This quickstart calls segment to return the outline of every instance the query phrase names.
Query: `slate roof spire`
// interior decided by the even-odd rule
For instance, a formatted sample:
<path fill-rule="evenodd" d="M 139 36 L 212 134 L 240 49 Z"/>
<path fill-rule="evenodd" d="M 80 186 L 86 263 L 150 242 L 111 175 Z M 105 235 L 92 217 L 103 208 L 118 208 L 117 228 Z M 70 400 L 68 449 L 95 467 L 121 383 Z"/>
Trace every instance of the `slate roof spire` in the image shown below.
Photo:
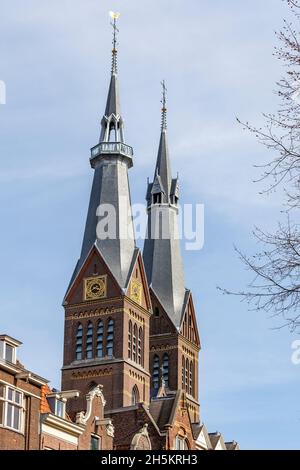
<path fill-rule="evenodd" d="M 100 142 L 107 142 L 111 140 L 120 142 L 124 142 L 124 125 L 121 114 L 121 113 L 118 78 L 117 71 L 117 35 L 119 31 L 117 27 L 117 20 L 120 16 L 119 13 L 109 12 L 112 19 L 111 24 L 113 28 L 113 39 L 111 76 L 105 112 L 101 124 L 101 129 Z"/>
<path fill-rule="evenodd" d="M 144 246 L 143 256 L 148 282 L 155 295 L 177 328 L 179 327 L 184 306 L 186 293 L 182 260 L 181 256 L 178 223 L 178 207 L 179 191 L 178 178 L 172 179 L 167 136 L 167 120 L 166 89 L 165 82 L 161 82 L 163 87 L 161 133 L 153 183 L 149 183 L 146 197 L 148 209 L 148 225 L 147 234 Z"/>
<path fill-rule="evenodd" d="M 117 72 L 117 42 L 116 37 L 118 30 L 116 24 L 119 14 L 110 12 L 112 19 L 113 35 L 112 65 L 110 82 L 105 112 L 101 122 L 101 131 L 99 143 L 91 149 L 91 156 L 90 160 L 91 166 L 95 170 L 81 254 L 71 282 L 74 280 L 85 261 L 91 249 L 95 245 L 104 259 L 115 278 L 122 289 L 126 287 L 136 247 L 135 243 L 128 176 L 128 169 L 132 167 L 133 149 L 125 143 L 123 130 L 124 124 L 121 114 Z M 112 219 L 108 219 L 108 226 L 102 223 L 107 217 L 106 207 L 112 208 L 114 215 Z"/>

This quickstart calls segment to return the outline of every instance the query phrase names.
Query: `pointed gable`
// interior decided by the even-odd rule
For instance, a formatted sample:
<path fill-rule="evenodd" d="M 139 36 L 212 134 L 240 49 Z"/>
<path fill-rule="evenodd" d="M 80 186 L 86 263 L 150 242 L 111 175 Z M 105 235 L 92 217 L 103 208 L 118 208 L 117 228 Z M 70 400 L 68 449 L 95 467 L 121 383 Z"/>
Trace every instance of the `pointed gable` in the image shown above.
<path fill-rule="evenodd" d="M 196 448 L 200 450 L 212 450 L 212 446 L 210 440 L 209 435 L 206 428 L 204 424 L 196 423 L 194 425 L 193 423 L 194 436 L 196 443 Z"/>
<path fill-rule="evenodd" d="M 194 305 L 192 296 L 191 291 L 187 291 L 186 294 L 185 302 L 180 329 L 180 333 L 188 340 L 194 343 L 200 348 L 201 346 L 196 317 Z"/>
<path fill-rule="evenodd" d="M 175 449 L 176 443 L 176 436 L 186 440 L 189 448 L 194 448 L 194 442 L 193 429 L 188 409 L 188 405 L 185 394 L 182 390 L 178 390 L 176 394 L 170 395 L 166 397 L 153 399 L 150 404 L 150 408 L 149 410 L 159 428 L 162 432 L 168 429 L 169 433 L 169 449 Z"/>
<path fill-rule="evenodd" d="M 68 290 L 64 300 L 64 304 L 75 304 L 87 301 L 97 301 L 119 296 L 123 293 L 117 282 L 96 246 L 94 246 L 91 250 L 85 261 Z M 95 285 L 93 289 L 93 280 Z M 98 280 L 99 287 L 97 284 Z"/>
<path fill-rule="evenodd" d="M 227 450 L 223 437 L 220 432 L 216 432 L 214 433 L 209 433 L 209 436 L 213 450 Z"/>
<path fill-rule="evenodd" d="M 168 147 L 166 127 L 162 126 L 159 146 L 153 182 L 154 183 L 148 184 L 147 198 L 148 210 L 148 224 L 147 233 L 144 246 L 143 255 L 148 282 L 154 292 L 175 326 L 178 328 L 180 323 L 185 294 L 185 285 L 183 264 L 181 255 L 178 219 L 178 199 L 179 191 L 177 179 L 172 179 L 171 167 Z"/>
<path fill-rule="evenodd" d="M 174 324 L 165 310 L 161 302 L 160 302 L 152 288 L 150 286 L 150 291 L 151 299 L 153 314 L 150 320 L 150 327 L 151 335 L 173 333 L 173 334 L 178 332 Z"/>

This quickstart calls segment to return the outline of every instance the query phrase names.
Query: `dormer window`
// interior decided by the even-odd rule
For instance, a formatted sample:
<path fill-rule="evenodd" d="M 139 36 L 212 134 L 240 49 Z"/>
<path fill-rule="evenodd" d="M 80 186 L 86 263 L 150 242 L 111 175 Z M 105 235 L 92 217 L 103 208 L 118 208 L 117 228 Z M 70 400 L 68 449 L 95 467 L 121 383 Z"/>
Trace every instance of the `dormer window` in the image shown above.
<path fill-rule="evenodd" d="M 14 364 L 16 363 L 16 350 L 18 346 L 22 344 L 22 343 L 8 336 L 4 335 L 3 335 L 1 336 L 0 337 L 0 359 L 1 359 L 7 362 Z"/>
<path fill-rule="evenodd" d="M 11 345 L 7 343 L 5 343 L 4 346 L 5 347 L 4 352 L 4 359 L 9 362 L 14 363 L 15 361 L 15 348 Z"/>
<path fill-rule="evenodd" d="M 66 405 L 64 401 L 59 399 L 56 399 L 55 410 L 55 414 L 60 417 L 64 419 L 65 417 L 65 405 Z"/>
<path fill-rule="evenodd" d="M 47 399 L 52 413 L 59 417 L 63 419 L 65 419 L 66 409 L 66 398 L 62 398 L 60 394 L 58 393 L 55 393 L 47 395 Z"/>

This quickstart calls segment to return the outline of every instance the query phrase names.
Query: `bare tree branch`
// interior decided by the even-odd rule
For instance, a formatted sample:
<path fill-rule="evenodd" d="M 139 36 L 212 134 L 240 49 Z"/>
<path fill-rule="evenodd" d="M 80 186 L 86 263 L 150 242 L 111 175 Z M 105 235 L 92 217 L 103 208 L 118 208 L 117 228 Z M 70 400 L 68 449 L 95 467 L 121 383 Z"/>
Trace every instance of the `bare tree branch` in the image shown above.
<path fill-rule="evenodd" d="M 286 76 L 277 83 L 278 88 L 277 94 L 280 99 L 280 106 L 277 114 L 264 114 L 265 124 L 264 128 L 258 128 L 248 123 L 239 122 L 247 130 L 254 134 L 258 140 L 272 153 L 269 162 L 256 166 L 263 171 L 258 181 L 267 180 L 267 188 L 262 192 L 268 192 L 280 185 L 284 187 L 285 203 L 288 207 L 285 223 L 279 223 L 275 233 L 269 233 L 256 227 L 253 232 L 254 237 L 261 248 L 255 255 L 247 256 L 240 249 L 234 248 L 245 267 L 255 276 L 245 291 L 233 292 L 226 289 L 219 289 L 225 294 L 237 295 L 247 302 L 252 310 L 265 311 L 272 317 L 280 316 L 283 320 L 281 328 L 288 327 L 291 331 L 300 330 L 300 225 L 291 221 L 291 216 L 297 217 L 300 206 L 300 35 L 299 31 L 300 9 L 300 0 L 285 0 L 294 16 L 298 29 L 294 28 L 293 24 L 285 21 L 282 30 L 276 34 L 280 45 L 275 48 L 275 56 L 286 65 Z"/>

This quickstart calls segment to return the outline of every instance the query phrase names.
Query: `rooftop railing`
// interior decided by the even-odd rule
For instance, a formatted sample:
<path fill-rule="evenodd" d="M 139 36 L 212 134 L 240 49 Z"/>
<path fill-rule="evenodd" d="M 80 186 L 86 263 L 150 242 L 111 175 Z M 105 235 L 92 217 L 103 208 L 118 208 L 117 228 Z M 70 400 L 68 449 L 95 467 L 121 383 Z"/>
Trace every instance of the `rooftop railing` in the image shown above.
<path fill-rule="evenodd" d="M 121 154 L 128 157 L 132 157 L 133 155 L 133 148 L 121 142 L 102 142 L 97 145 L 91 149 L 91 159 L 98 157 L 99 155 L 106 154 Z"/>

